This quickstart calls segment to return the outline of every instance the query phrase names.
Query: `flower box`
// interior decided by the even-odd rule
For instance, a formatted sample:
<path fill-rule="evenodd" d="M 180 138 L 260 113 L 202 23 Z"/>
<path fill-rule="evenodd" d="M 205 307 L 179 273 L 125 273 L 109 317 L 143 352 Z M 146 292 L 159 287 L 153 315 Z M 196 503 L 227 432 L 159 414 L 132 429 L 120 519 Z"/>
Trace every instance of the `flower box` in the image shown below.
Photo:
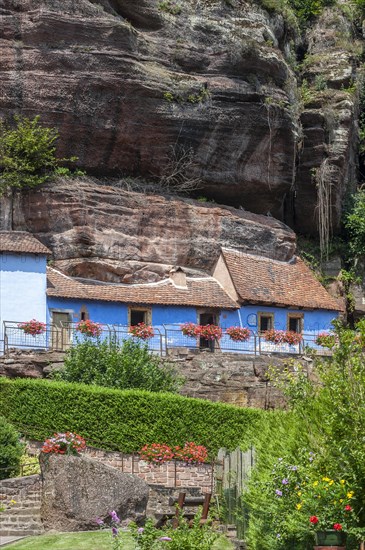
<path fill-rule="evenodd" d="M 232 341 L 239 342 L 247 341 L 250 337 L 251 333 L 250 329 L 241 327 L 237 327 L 233 326 L 226 329 L 226 332 Z"/>
<path fill-rule="evenodd" d="M 96 337 L 100 336 L 102 332 L 102 328 L 100 324 L 96 322 L 94 322 L 90 320 L 84 320 L 86 321 L 81 321 L 77 323 L 76 327 L 76 331 L 77 331 L 86 336 L 91 337 Z"/>
<path fill-rule="evenodd" d="M 17 326 L 20 329 L 26 334 L 32 335 L 34 337 L 38 335 L 43 334 L 46 330 L 46 324 L 42 322 L 32 319 L 31 321 L 19 323 Z"/>
<path fill-rule="evenodd" d="M 134 337 L 138 338 L 142 340 L 147 340 L 152 338 L 156 335 L 155 334 L 153 327 L 146 324 L 142 322 L 137 325 L 129 327 L 129 333 Z"/>

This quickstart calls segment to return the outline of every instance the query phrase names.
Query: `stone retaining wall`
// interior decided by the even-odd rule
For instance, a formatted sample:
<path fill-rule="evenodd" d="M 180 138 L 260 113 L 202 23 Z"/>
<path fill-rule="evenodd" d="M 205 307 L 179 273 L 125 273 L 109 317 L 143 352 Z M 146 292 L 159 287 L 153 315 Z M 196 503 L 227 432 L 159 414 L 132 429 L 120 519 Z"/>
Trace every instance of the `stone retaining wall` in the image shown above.
<path fill-rule="evenodd" d="M 185 383 L 181 391 L 182 395 L 224 402 L 242 406 L 270 409 L 283 406 L 284 402 L 282 394 L 275 388 L 271 386 L 267 378 L 267 368 L 272 365 L 283 368 L 293 357 L 263 355 L 259 356 L 216 352 L 189 353 L 188 349 L 178 348 L 167 359 L 185 379 Z M 64 352 L 38 352 L 13 350 L 7 357 L 0 357 L 0 376 L 41 378 L 48 376 L 50 372 L 63 366 Z M 308 364 L 308 359 L 296 355 L 295 360 L 299 360 L 303 363 Z"/>
<path fill-rule="evenodd" d="M 119 469 L 124 472 L 133 474 L 141 478 L 149 485 L 158 485 L 170 488 L 196 488 L 204 493 L 213 491 L 214 485 L 214 469 L 212 464 L 191 465 L 187 465 L 179 461 L 173 461 L 165 463 L 161 465 L 154 465 L 142 460 L 136 455 L 129 455 L 118 452 L 112 452 L 88 447 L 85 452 L 85 455 L 98 461 Z M 41 443 L 33 441 L 27 444 L 28 452 L 35 455 L 40 451 Z"/>

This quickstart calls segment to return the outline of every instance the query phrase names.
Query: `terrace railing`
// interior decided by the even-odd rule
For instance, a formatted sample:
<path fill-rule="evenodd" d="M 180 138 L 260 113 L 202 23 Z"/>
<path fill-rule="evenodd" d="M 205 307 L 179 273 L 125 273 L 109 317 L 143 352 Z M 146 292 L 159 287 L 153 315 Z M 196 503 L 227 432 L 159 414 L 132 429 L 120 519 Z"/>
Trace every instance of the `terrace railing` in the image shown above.
<path fill-rule="evenodd" d="M 265 336 L 251 330 L 248 340 L 239 342 L 232 340 L 224 329 L 222 337 L 219 341 L 206 340 L 200 337 L 189 337 L 184 335 L 179 324 L 166 325 L 154 326 L 154 336 L 144 341 L 150 351 L 159 355 L 164 356 L 179 350 L 184 350 L 196 353 L 203 351 L 214 352 L 224 352 L 254 355 L 281 354 L 298 355 L 309 349 L 315 350 L 318 355 L 331 355 L 330 350 L 317 345 L 316 342 L 317 334 L 310 333 L 304 333 L 302 342 L 294 345 L 284 343 L 278 344 L 266 341 Z M 88 337 L 77 331 L 76 324 L 72 323 L 65 323 L 58 325 L 46 324 L 44 333 L 36 335 L 26 334 L 17 321 L 3 321 L 2 336 L 4 343 L 4 354 L 8 353 L 10 349 L 66 351 L 77 342 L 85 341 Z M 129 331 L 129 327 L 121 325 L 101 325 L 101 333 L 99 337 L 101 341 L 109 340 L 120 345 L 123 341 L 136 338 Z"/>

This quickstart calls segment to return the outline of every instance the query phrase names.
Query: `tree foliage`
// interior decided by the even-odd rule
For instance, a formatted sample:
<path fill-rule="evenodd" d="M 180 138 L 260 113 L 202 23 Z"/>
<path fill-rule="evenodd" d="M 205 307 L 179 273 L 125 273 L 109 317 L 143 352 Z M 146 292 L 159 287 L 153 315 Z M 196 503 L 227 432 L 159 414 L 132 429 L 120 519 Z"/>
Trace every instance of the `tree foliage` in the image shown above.
<path fill-rule="evenodd" d="M 0 121 L 0 194 L 12 189 L 27 188 L 34 188 L 46 182 L 59 171 L 64 175 L 70 175 L 70 170 L 59 165 L 63 162 L 68 161 L 74 162 L 78 157 L 72 157 L 68 159 L 57 159 L 56 154 L 56 144 L 59 134 L 56 128 L 49 128 L 41 126 L 39 115 L 32 119 L 24 117 L 14 116 L 15 127 Z"/>
<path fill-rule="evenodd" d="M 360 257 L 365 255 L 365 190 L 362 190 L 353 196 L 353 204 L 351 209 L 345 219 L 345 225 L 348 235 L 348 241 L 349 251 L 352 259 L 355 260 Z"/>

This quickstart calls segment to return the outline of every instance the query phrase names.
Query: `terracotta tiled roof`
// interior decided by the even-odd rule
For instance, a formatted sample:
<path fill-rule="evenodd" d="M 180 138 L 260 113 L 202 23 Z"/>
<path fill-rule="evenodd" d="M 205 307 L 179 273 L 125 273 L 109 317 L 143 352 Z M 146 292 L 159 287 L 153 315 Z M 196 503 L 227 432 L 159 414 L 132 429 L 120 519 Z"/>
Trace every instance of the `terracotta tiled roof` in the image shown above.
<path fill-rule="evenodd" d="M 24 231 L 0 231 L 0 252 L 26 253 L 37 254 L 51 254 L 50 250 L 31 234 Z"/>
<path fill-rule="evenodd" d="M 226 293 L 215 279 L 210 277 L 196 279 L 187 277 L 187 288 L 176 287 L 169 279 L 159 283 L 134 285 L 102 283 L 94 284 L 73 279 L 52 268 L 48 268 L 48 284 L 47 295 L 62 298 L 75 298 L 116 302 L 138 304 L 180 305 L 226 309 L 237 309 L 237 305 Z"/>
<path fill-rule="evenodd" d="M 299 258 L 295 258 L 289 263 L 277 261 L 259 256 L 224 250 L 223 255 L 237 292 L 244 302 L 283 306 L 290 306 L 298 308 L 321 309 L 341 311 L 341 307 L 319 282 L 304 262 Z"/>

